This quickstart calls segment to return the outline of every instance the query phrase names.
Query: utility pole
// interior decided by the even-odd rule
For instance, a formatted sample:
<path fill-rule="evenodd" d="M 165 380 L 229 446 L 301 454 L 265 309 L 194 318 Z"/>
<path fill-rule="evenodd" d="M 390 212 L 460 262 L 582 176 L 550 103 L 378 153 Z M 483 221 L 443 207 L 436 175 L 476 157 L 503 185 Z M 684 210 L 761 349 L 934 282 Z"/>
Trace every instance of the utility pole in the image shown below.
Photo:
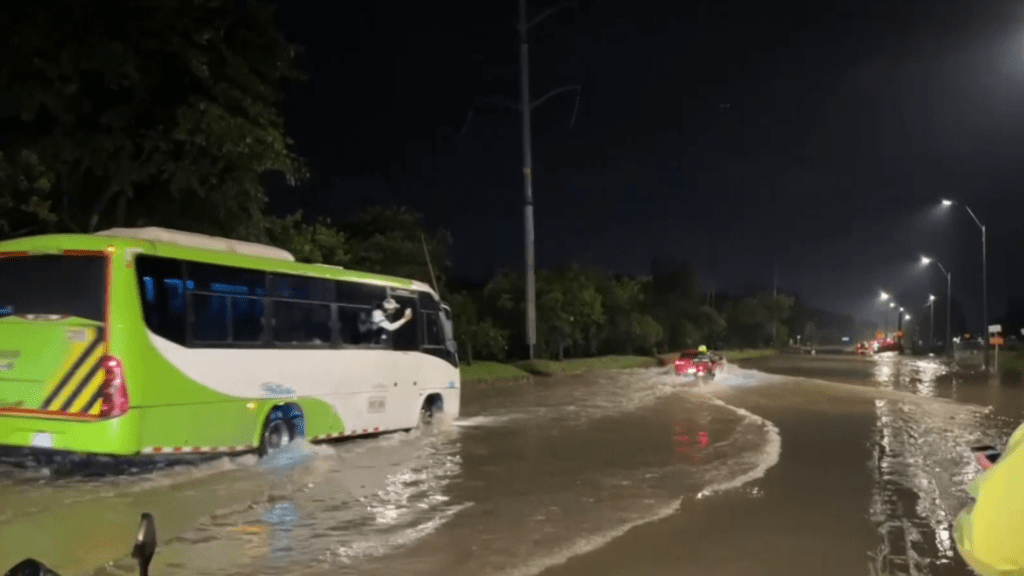
<path fill-rule="evenodd" d="M 532 183 L 532 152 L 530 102 L 529 91 L 528 25 L 526 17 L 526 0 L 519 0 L 520 83 L 520 94 L 522 130 L 524 201 L 525 270 L 526 310 L 526 336 L 530 360 L 534 359 L 536 340 L 536 300 L 535 277 L 535 256 Z"/>
<path fill-rule="evenodd" d="M 533 26 L 560 8 L 576 3 L 572 0 L 566 0 L 549 8 L 531 20 L 527 20 L 526 0 L 519 0 L 518 9 L 520 88 L 518 103 L 504 96 L 492 96 L 475 104 L 499 105 L 519 111 L 521 115 L 522 145 L 522 163 L 524 198 L 525 295 L 526 327 L 526 339 L 530 359 L 535 358 L 536 334 L 536 277 L 534 216 L 533 212 L 531 110 L 555 95 L 569 91 L 576 91 L 575 107 L 570 122 L 570 130 L 574 125 L 578 108 L 581 86 L 577 84 L 563 86 L 552 90 L 536 100 L 530 101 L 528 31 Z M 461 134 L 467 133 L 475 109 L 471 106 L 463 126 Z"/>
<path fill-rule="evenodd" d="M 773 263 L 773 296 L 772 309 L 773 313 L 772 322 L 773 346 L 777 344 L 777 327 L 778 321 L 774 314 L 777 309 L 777 258 Z"/>
<path fill-rule="evenodd" d="M 522 132 L 524 200 L 525 281 L 526 323 L 526 336 L 530 360 L 535 358 L 536 332 L 536 318 L 535 241 L 533 207 L 532 172 L 531 108 L 560 92 L 576 89 L 578 108 L 579 85 L 566 86 L 552 91 L 534 102 L 530 102 L 528 32 L 529 28 L 559 8 L 573 2 L 565 2 L 550 8 L 531 21 L 527 20 L 526 0 L 519 0 L 519 26 L 520 86 L 520 105 L 522 124 Z M 574 109 L 573 124 L 575 119 Z"/>

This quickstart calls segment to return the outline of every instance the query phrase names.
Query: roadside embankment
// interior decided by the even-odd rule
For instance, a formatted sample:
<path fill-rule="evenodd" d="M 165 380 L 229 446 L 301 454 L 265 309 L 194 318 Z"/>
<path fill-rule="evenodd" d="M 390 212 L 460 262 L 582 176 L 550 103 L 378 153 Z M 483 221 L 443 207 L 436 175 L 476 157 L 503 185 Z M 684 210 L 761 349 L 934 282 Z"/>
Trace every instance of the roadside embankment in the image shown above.
<path fill-rule="evenodd" d="M 757 349 L 740 349 L 720 351 L 713 351 L 722 355 L 728 362 L 736 362 L 744 360 L 752 360 L 777 355 L 779 350 L 771 348 Z M 679 356 L 679 352 L 660 354 L 658 357 L 662 365 L 667 365 L 672 363 Z"/>
<path fill-rule="evenodd" d="M 640 356 L 618 355 L 566 359 L 561 361 L 542 359 L 520 361 L 512 363 L 505 363 L 489 361 L 476 361 L 471 365 L 462 365 L 460 369 L 462 384 L 480 384 L 513 382 L 526 380 L 532 377 L 546 377 L 564 374 L 573 374 L 592 371 L 665 366 L 671 363 L 678 356 L 677 352 L 653 356 Z M 779 352 L 774 349 L 741 349 L 721 352 L 727 361 L 734 362 L 772 356 Z"/>

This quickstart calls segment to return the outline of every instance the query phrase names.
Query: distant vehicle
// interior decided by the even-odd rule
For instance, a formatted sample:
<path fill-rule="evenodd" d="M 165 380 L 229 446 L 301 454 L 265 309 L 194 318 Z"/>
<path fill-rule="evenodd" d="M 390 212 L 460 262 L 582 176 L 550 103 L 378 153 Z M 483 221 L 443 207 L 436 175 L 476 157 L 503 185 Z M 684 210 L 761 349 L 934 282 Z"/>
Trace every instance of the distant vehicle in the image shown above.
<path fill-rule="evenodd" d="M 274 451 L 301 436 L 316 441 L 416 428 L 442 411 L 457 418 L 460 405 L 460 375 L 450 309 L 426 283 L 297 261 L 289 252 L 270 246 L 157 228 L 113 229 L 95 234 L 42 235 L 0 242 L 0 451 L 31 456 L 97 455 L 114 457 L 203 455 Z"/>
<path fill-rule="evenodd" d="M 713 378 L 721 366 L 722 361 L 721 357 L 713 353 L 709 353 L 703 354 L 697 350 L 684 350 L 676 360 L 674 365 L 676 374 L 683 376 L 692 376 L 696 377 L 709 376 Z"/>
<path fill-rule="evenodd" d="M 954 362 L 962 368 L 969 369 L 980 369 L 984 364 L 986 348 L 984 342 L 979 339 L 958 339 L 954 341 Z"/>
<path fill-rule="evenodd" d="M 143 513 L 131 556 L 138 562 L 140 576 L 148 576 L 148 569 L 157 547 L 157 540 L 154 519 L 150 513 Z M 41 562 L 32 558 L 28 558 L 20 562 L 6 572 L 4 576 L 61 576 Z"/>

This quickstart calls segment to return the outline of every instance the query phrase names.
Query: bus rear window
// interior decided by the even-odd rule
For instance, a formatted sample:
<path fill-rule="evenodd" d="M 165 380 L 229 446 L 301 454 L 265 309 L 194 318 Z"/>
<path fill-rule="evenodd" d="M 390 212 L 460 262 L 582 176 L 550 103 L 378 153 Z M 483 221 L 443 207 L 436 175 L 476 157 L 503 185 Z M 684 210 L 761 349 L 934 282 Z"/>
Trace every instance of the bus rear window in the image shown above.
<path fill-rule="evenodd" d="M 41 256 L 0 258 L 0 318 L 12 315 L 65 315 L 103 322 L 105 318 L 105 296 L 106 280 L 105 259 L 101 256 L 72 256 L 45 255 Z"/>

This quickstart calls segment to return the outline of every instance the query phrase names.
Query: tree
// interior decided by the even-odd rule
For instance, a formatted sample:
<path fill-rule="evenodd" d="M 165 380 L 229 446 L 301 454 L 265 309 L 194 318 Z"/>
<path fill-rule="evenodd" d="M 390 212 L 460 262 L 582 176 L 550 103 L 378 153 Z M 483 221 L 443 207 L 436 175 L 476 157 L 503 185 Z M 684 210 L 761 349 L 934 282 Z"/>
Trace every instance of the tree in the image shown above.
<path fill-rule="evenodd" d="M 327 219 L 320 219 L 309 225 L 303 222 L 301 210 L 285 219 L 269 216 L 261 216 L 261 226 L 254 227 L 253 233 L 248 235 L 250 240 L 268 243 L 290 251 L 299 261 L 328 264 L 340 266 L 349 264 L 345 235 Z"/>
<path fill-rule="evenodd" d="M 600 295 L 590 273 L 579 266 L 571 264 L 554 271 L 541 271 L 538 275 L 538 299 L 537 303 L 538 325 L 538 341 L 543 343 L 549 354 L 557 354 L 558 359 L 564 359 L 566 346 L 576 352 L 586 349 L 593 351 L 596 347 L 598 331 L 604 320 Z"/>
<path fill-rule="evenodd" d="M 450 269 L 449 252 L 451 244 L 451 235 L 446 231 L 442 230 L 432 234 L 428 233 L 422 221 L 422 216 L 409 208 L 393 206 L 369 206 L 344 222 L 342 226 L 349 244 L 349 265 L 356 269 L 419 280 L 432 285 L 430 270 L 431 265 L 442 293 Z M 424 238 L 430 255 L 430 267 L 425 257 L 423 246 Z"/>
<path fill-rule="evenodd" d="M 72 3 L 45 1 L 29 3 L 5 3 L 0 29 L 5 55 L 0 67 L 0 230 L 7 235 L 59 231 L 87 232 L 107 226 L 159 225 L 250 239 L 263 222 L 266 200 L 264 180 L 268 173 L 282 173 L 292 182 L 305 178 L 304 164 L 291 152 L 279 106 L 284 82 L 300 78 L 294 66 L 295 49 L 282 39 L 268 3 L 257 0 L 83 0 Z"/>
<path fill-rule="evenodd" d="M 450 298 L 450 303 L 454 318 L 456 339 L 468 365 L 472 364 L 475 358 L 495 360 L 504 360 L 506 356 L 508 337 L 508 333 L 494 325 L 490 319 L 479 317 L 479 305 L 474 296 L 466 292 L 453 292 Z"/>

